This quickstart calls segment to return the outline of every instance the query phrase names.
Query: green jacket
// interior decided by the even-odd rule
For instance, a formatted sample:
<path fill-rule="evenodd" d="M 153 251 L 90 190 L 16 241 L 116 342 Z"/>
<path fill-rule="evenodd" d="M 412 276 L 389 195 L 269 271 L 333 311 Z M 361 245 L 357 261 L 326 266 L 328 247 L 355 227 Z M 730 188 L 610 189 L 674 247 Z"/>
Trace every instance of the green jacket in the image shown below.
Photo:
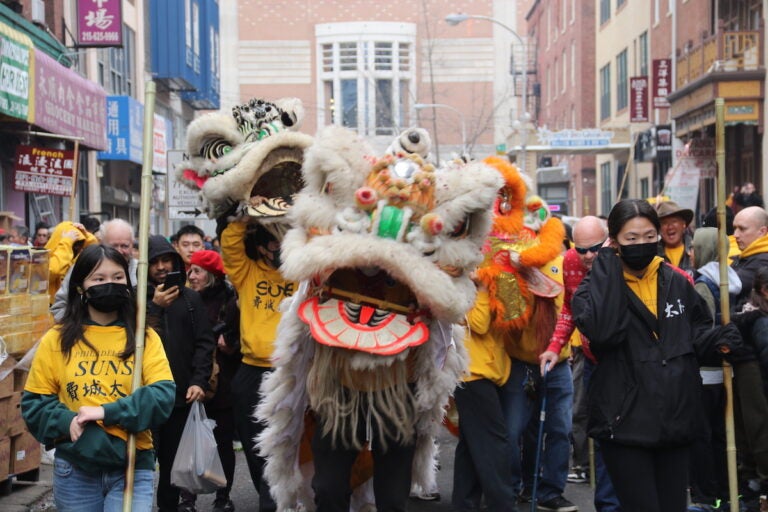
<path fill-rule="evenodd" d="M 77 414 L 60 402 L 57 395 L 43 395 L 25 391 L 22 396 L 21 406 L 24 419 L 32 435 L 49 448 L 55 446 L 57 455 L 88 474 L 110 470 L 126 468 L 126 442 L 120 438 L 109 434 L 96 423 L 89 423 L 76 443 L 71 441 L 69 428 L 72 420 Z M 175 393 L 174 381 L 160 381 L 139 388 L 129 395 L 114 402 L 103 405 L 105 416 L 103 421 L 105 425 L 119 425 L 132 434 L 160 426 L 167 420 L 173 408 Z M 154 469 L 154 450 L 137 450 L 135 469 Z"/>

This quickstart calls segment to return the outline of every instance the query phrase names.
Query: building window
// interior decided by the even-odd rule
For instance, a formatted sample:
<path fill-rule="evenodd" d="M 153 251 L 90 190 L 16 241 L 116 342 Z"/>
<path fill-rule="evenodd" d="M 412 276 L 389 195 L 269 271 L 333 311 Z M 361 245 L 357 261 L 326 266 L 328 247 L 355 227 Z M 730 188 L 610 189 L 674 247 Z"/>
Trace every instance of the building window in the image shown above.
<path fill-rule="evenodd" d="M 558 96 L 559 90 L 559 63 L 557 58 L 555 58 L 553 66 L 554 82 L 554 90 L 553 99 Z"/>
<path fill-rule="evenodd" d="M 616 83 L 617 91 L 617 101 L 616 110 L 619 111 L 626 108 L 628 104 L 628 95 L 627 50 L 626 48 L 616 57 L 617 71 L 617 79 Z"/>
<path fill-rule="evenodd" d="M 567 84 L 567 51 L 568 50 L 564 49 L 562 55 L 562 78 L 561 89 L 562 93 L 565 93 Z"/>
<path fill-rule="evenodd" d="M 547 78 L 547 86 L 546 103 L 547 105 L 551 102 L 553 97 L 552 92 L 552 84 L 551 67 L 547 66 L 546 76 Z"/>
<path fill-rule="evenodd" d="M 571 45 L 571 85 L 574 86 L 576 85 L 576 45 L 574 40 Z"/>
<path fill-rule="evenodd" d="M 413 40 L 406 41 L 401 38 L 390 40 L 362 31 L 358 34 L 350 35 L 348 30 L 345 35 L 331 36 L 337 40 L 321 43 L 320 77 L 323 85 L 321 91 L 326 110 L 325 120 L 354 129 L 361 135 L 394 135 L 404 126 L 409 109 L 408 100 L 414 79 L 413 52 L 415 44 Z"/>
<path fill-rule="evenodd" d="M 601 120 L 608 119 L 611 115 L 611 89 L 610 68 L 610 64 L 607 64 L 600 69 L 600 115 Z"/>
<path fill-rule="evenodd" d="M 109 94 L 116 95 L 133 96 L 135 77 L 135 32 L 123 24 L 123 48 L 106 48 L 98 51 L 98 74 L 99 82 Z"/>
<path fill-rule="evenodd" d="M 650 196 L 649 185 L 649 179 L 647 178 L 642 178 L 640 181 L 640 198 L 645 199 L 646 199 Z"/>
<path fill-rule="evenodd" d="M 600 23 L 602 24 L 606 22 L 610 19 L 611 15 L 611 0 L 600 0 Z"/>
<path fill-rule="evenodd" d="M 209 69 L 212 73 L 211 80 L 211 87 L 215 90 L 219 90 L 220 86 L 219 82 L 220 78 L 220 63 L 219 34 L 215 27 L 211 26 L 209 29 L 209 34 L 210 56 Z"/>
<path fill-rule="evenodd" d="M 648 76 L 648 32 L 646 31 L 639 36 L 639 76 Z"/>
<path fill-rule="evenodd" d="M 613 205 L 613 201 L 611 173 L 611 161 L 600 164 L 600 173 L 601 187 L 600 191 L 602 212 L 606 213 L 610 211 Z"/>

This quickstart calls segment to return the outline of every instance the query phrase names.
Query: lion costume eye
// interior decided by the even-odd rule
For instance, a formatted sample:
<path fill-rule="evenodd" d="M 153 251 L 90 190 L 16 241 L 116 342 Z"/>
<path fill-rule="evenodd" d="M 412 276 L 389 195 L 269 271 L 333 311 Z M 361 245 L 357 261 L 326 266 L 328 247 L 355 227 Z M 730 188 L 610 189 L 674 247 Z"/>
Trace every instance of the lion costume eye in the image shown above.
<path fill-rule="evenodd" d="M 232 151 L 232 145 L 224 139 L 215 139 L 205 143 L 201 149 L 201 155 L 210 160 L 215 160 L 222 157 Z"/>
<path fill-rule="evenodd" d="M 466 237 L 470 230 L 470 216 L 466 216 L 459 224 L 457 224 L 454 228 L 448 235 L 452 238 L 462 238 Z"/>

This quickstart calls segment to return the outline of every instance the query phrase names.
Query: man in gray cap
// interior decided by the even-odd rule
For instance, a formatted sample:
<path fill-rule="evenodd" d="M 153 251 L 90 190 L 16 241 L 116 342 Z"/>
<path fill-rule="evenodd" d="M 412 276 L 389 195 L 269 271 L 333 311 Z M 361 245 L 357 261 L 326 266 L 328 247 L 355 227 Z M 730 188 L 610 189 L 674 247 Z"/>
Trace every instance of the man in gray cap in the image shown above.
<path fill-rule="evenodd" d="M 687 229 L 693 220 L 694 214 L 693 210 L 682 208 L 674 201 L 664 201 L 657 204 L 656 208 L 661 225 L 659 248 L 658 255 L 664 258 L 669 263 L 691 274 L 694 270 L 690 257 L 692 238 Z"/>

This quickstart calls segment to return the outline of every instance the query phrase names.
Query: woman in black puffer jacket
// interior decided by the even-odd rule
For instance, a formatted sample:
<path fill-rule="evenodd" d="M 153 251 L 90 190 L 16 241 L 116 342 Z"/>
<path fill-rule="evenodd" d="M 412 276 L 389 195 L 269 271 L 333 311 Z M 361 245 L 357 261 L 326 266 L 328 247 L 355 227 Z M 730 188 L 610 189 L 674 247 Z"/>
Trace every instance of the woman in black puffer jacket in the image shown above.
<path fill-rule="evenodd" d="M 608 219 L 609 247 L 603 248 L 573 298 L 572 308 L 577 326 L 590 341 L 590 349 L 598 361 L 588 391 L 588 434 L 599 441 L 604 459 L 624 512 L 680 512 L 686 510 L 689 448 L 694 438 L 701 386 L 698 358 L 713 354 L 718 348 L 735 350 L 742 345 L 738 329 L 731 325 L 713 328 L 709 312 L 687 276 L 664 262 L 656 253 L 660 226 L 657 213 L 647 201 L 625 199 L 613 206 Z"/>

